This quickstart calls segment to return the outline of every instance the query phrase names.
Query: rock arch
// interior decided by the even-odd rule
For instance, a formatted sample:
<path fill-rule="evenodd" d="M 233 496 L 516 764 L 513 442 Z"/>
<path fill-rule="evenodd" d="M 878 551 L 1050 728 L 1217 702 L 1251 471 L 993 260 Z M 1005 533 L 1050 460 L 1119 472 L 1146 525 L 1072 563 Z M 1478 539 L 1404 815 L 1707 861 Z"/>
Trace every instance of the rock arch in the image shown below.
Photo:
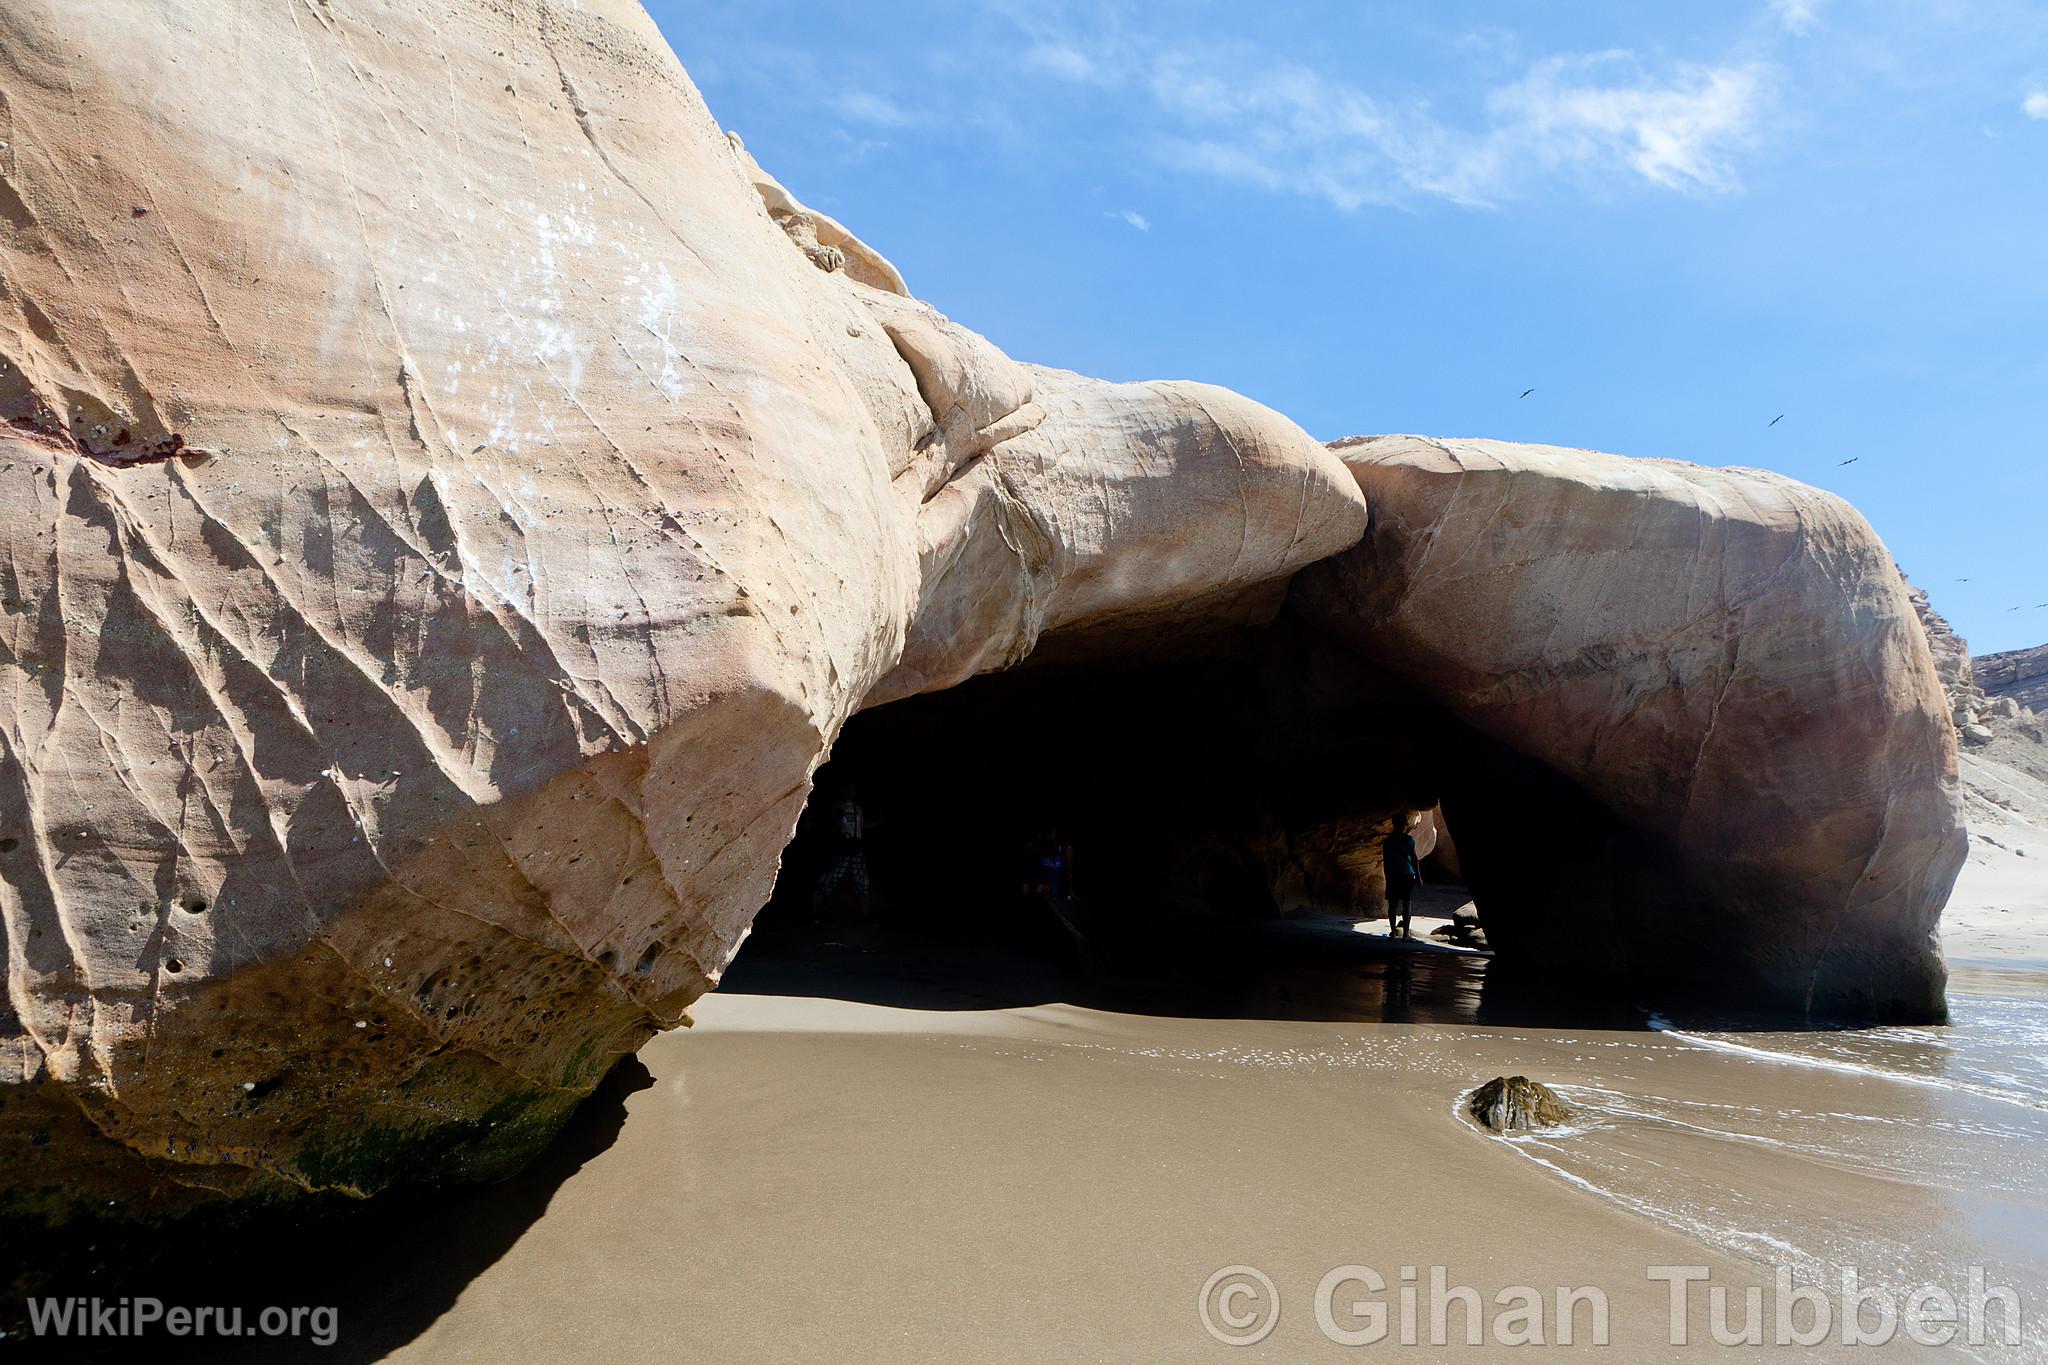
<path fill-rule="evenodd" d="M 1 10 L 0 513 L 9 709 L 0 737 L 0 903 L 7 998 L 0 1019 L 0 1217 L 47 1223 L 88 1207 L 144 1216 L 228 1197 L 379 1189 L 402 1174 L 489 1173 L 524 1159 L 609 1066 L 714 985 L 767 893 L 813 774 L 852 713 L 1035 659 L 1163 656 L 1224 633 L 1302 629 L 1451 716 L 1504 796 L 1553 779 L 1643 842 L 1608 856 L 1636 910 L 1625 970 L 1708 945 L 1719 985 L 1809 1007 L 1930 1017 L 1941 1009 L 1933 926 L 1962 849 L 1950 735 L 1903 590 L 1870 529 L 1839 501 L 1772 477 L 1468 442 L 1322 446 L 1273 411 L 1201 383 L 1113 384 L 1019 362 L 908 296 L 882 258 L 815 213 L 794 241 L 648 18 L 631 0 L 362 0 L 223 16 L 206 0 L 121 8 L 26 0 Z M 1500 872 L 1541 856 L 1480 796 L 1453 821 L 1507 952 L 1542 956 L 1541 911 Z"/>

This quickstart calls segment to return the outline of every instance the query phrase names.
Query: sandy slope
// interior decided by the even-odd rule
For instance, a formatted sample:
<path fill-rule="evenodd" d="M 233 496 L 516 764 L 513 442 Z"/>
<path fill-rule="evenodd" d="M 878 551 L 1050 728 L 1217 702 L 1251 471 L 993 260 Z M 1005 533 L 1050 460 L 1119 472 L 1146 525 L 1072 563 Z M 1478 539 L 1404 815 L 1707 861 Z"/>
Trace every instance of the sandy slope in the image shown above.
<path fill-rule="evenodd" d="M 1942 932 L 1947 953 L 1952 961 L 2022 960 L 2048 962 L 2048 745 L 2008 726 L 1997 741 L 1980 749 L 1965 749 L 1960 760 L 1971 839 L 1970 855 L 1942 919 Z"/>

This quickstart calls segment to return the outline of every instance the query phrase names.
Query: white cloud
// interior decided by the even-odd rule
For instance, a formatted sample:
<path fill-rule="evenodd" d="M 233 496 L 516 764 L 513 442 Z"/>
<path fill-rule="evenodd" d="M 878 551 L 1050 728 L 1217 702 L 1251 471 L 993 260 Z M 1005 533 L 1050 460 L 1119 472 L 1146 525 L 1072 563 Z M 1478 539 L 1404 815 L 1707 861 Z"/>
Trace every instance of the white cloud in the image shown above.
<path fill-rule="evenodd" d="M 1490 103 L 1502 119 L 1497 132 L 1519 154 L 1538 156 L 1549 164 L 1623 162 L 1651 183 L 1678 191 L 1727 190 L 1740 187 L 1727 151 L 1746 138 L 1761 102 L 1762 74 L 1754 67 L 1685 67 L 1663 81 L 1602 83 L 1598 73 L 1626 56 L 1616 53 L 1604 58 L 1554 59 L 1541 65 L 1520 83 L 1498 93 Z"/>
<path fill-rule="evenodd" d="M 1767 95 L 1766 72 L 1758 66 L 1676 66 L 1653 75 L 1626 51 L 1547 59 L 1482 97 L 1482 117 L 1466 127 L 1444 121 L 1420 102 L 1394 103 L 1299 64 L 1261 59 L 1242 50 L 1159 46 L 1146 49 L 1108 49 L 1071 65 L 1072 79 L 1141 94 L 1151 104 L 1151 128 L 1142 136 L 1153 154 L 1183 169 L 1326 199 L 1347 211 L 1368 203 L 1402 204 L 1433 197 L 1479 206 L 1510 197 L 1543 174 L 1619 175 L 1683 193 L 1727 192 L 1740 187 L 1731 154 L 1751 137 Z"/>
<path fill-rule="evenodd" d="M 1077 48 L 1059 42 L 1044 42 L 1033 45 L 1023 56 L 1026 66 L 1071 80 L 1086 81 L 1094 79 L 1097 73 L 1095 61 Z"/>
<path fill-rule="evenodd" d="M 1105 216 L 1125 223 L 1141 232 L 1149 232 L 1151 225 L 1146 217 L 1130 208 L 1106 212 Z"/>
<path fill-rule="evenodd" d="M 832 99 L 830 106 L 845 118 L 882 127 L 900 127 L 912 122 L 912 115 L 895 102 L 886 97 L 865 91 L 851 90 L 842 92 Z"/>
<path fill-rule="evenodd" d="M 2048 120 L 2048 91 L 2037 90 L 2028 94 L 2023 101 L 2022 108 L 2027 117 L 2037 120 Z"/>
<path fill-rule="evenodd" d="M 1182 171 L 1320 199 L 1344 209 L 1441 201 L 1490 207 L 1563 179 L 1588 189 L 1616 183 L 1685 194 L 1727 193 L 1741 189 L 1739 163 L 1785 84 L 1776 68 L 1747 54 L 1688 64 L 1621 51 L 1526 58 L 1514 34 L 1490 33 L 1426 85 L 1398 74 L 1372 83 L 1247 39 L 1200 42 L 1149 8 L 1105 3 L 1072 6 L 1057 0 L 988 0 L 987 25 L 972 32 L 966 48 L 912 78 L 904 68 L 825 72 L 809 53 L 758 59 L 756 79 L 813 91 L 809 108 L 830 114 L 849 144 L 864 152 L 898 129 L 971 129 L 1017 155 L 1042 155 L 1044 137 L 1115 142 L 1111 155 L 1145 157 Z M 1771 0 L 1755 12 L 1805 24 L 1829 0 Z"/>
<path fill-rule="evenodd" d="M 1817 24 L 1822 0 L 1770 0 L 1770 4 L 1780 23 L 1790 32 L 1803 34 L 1809 31 Z"/>

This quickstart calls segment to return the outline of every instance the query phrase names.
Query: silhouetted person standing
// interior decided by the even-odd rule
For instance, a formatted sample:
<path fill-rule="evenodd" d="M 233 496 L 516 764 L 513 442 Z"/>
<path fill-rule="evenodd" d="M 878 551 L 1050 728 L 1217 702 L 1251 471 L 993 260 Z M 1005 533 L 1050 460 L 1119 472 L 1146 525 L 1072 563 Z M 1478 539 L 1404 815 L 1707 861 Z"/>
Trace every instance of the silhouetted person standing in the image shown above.
<path fill-rule="evenodd" d="M 1024 875 L 1024 891 L 1027 896 L 1069 897 L 1073 896 L 1073 847 L 1056 828 L 1047 826 L 1027 848 Z"/>
<path fill-rule="evenodd" d="M 1405 815 L 1383 842 L 1383 866 L 1390 937 L 1412 938 L 1411 917 L 1411 898 L 1421 879 L 1416 844 L 1407 827 Z"/>
<path fill-rule="evenodd" d="M 866 919 L 869 912 L 870 879 L 864 844 L 867 821 L 858 802 L 856 788 L 850 782 L 828 813 L 833 852 L 814 888 L 812 915 L 814 920 L 820 916 L 826 901 L 842 882 L 850 883 L 859 917 Z"/>

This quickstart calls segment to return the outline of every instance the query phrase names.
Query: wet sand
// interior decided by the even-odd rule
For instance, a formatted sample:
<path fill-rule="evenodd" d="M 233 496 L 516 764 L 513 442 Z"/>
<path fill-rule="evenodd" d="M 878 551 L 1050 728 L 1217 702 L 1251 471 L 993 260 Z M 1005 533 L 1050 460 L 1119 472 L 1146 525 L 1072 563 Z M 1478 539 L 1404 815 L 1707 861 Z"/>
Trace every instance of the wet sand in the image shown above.
<path fill-rule="evenodd" d="M 1466 1353 L 1456 1311 L 1448 1347 L 1429 1346 L 1428 1266 L 1488 1298 L 1508 1287 L 1601 1286 L 1610 1298 L 1615 1359 L 1656 1360 L 1691 1354 L 1668 1345 L 1668 1287 L 1646 1277 L 1651 1265 L 1701 1265 L 1731 1291 L 1739 1327 L 1745 1287 L 1764 1286 L 1769 1335 L 1773 1263 L 1792 1264 L 1802 1284 L 1848 1257 L 1871 1279 L 1926 1272 L 1961 1289 L 1961 1267 L 1989 1256 L 2040 1290 L 2045 1234 L 2038 1144 L 1987 1174 L 1982 1163 L 2004 1145 L 2048 1142 L 2041 1111 L 1986 1094 L 1888 1079 L 1854 1058 L 1805 1057 L 1798 1037 L 1480 1024 L 1482 963 L 1383 945 L 1333 970 L 1352 982 L 1349 996 L 1291 964 L 1229 1003 L 1254 1017 L 1208 1018 L 1029 1001 L 1058 982 L 1035 967 L 976 974 L 978 958 L 914 961 L 867 953 L 830 966 L 848 1000 L 735 989 L 702 1002 L 694 1031 L 660 1038 L 642 1053 L 653 1084 L 631 1097 L 617 1142 L 570 1177 L 542 1217 L 393 1359 L 414 1361 L 698 1359 L 1171 1360 L 1232 1356 L 1204 1331 L 1196 1298 L 1212 1271 L 1242 1263 L 1270 1275 L 1283 1305 L 1272 1334 L 1240 1355 L 1261 1360 L 1339 1357 L 1312 1307 L 1324 1272 L 1351 1262 L 1378 1269 L 1397 1338 L 1401 1267 L 1420 1266 L 1415 1359 Z M 1561 1134 L 1510 1142 L 1483 1135 L 1456 1112 L 1461 1094 L 1493 1075 L 1521 1071 L 1560 1086 L 1586 1120 Z M 804 957 L 749 975 L 767 989 L 807 990 L 820 961 Z M 1944 1182 L 1918 1146 L 1947 1134 L 1973 1165 Z M 1982 1359 L 2043 1359 L 2039 1339 L 1973 1352 Z M 1695 1352 L 1712 1340 L 1704 1285 L 1689 1323 Z M 977 987 L 1006 997 L 1007 1008 L 968 1008 Z M 1820 1357 L 1861 1358 L 1834 1336 Z M 1929 1354 L 1901 1338 L 1889 1358 Z M 1893 1047 L 1909 1072 L 1916 1044 Z"/>
<path fill-rule="evenodd" d="M 1484 1039 L 1415 1038 L 1394 1027 L 1349 1030 L 1342 1040 L 1299 1023 L 1163 1020 L 1048 1005 L 999 1014 L 925 1014 L 869 1005 L 733 995 L 713 1002 L 692 1037 L 662 1039 L 646 1058 L 656 1085 L 633 1099 L 619 1144 L 572 1180 L 553 1210 L 397 1360 L 658 1359 L 674 1343 L 691 1359 L 1134 1360 L 1221 1354 L 1197 1318 L 1196 1293 L 1212 1270 L 1241 1262 L 1264 1269 L 1282 1289 L 1282 1321 L 1259 1355 L 1292 1359 L 1324 1343 L 1307 1306 L 1324 1271 L 1355 1260 L 1396 1278 L 1401 1264 L 1443 1264 L 1460 1284 L 1609 1284 L 1620 1340 L 1662 1339 L 1663 1297 L 1643 1266 L 1700 1261 L 1700 1248 L 1577 1194 L 1504 1148 L 1468 1132 L 1450 1110 L 1456 1091 L 1504 1067 L 1550 1071 L 1562 1060 Z M 1732 1281 L 1739 1267 L 1711 1256 Z"/>

